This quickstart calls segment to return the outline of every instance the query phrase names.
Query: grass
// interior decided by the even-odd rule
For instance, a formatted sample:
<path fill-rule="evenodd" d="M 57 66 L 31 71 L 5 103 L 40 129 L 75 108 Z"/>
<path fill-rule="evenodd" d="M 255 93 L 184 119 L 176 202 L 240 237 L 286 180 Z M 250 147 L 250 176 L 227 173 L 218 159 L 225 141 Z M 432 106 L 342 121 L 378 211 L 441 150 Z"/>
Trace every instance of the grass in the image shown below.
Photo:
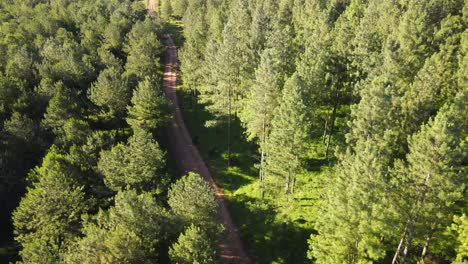
<path fill-rule="evenodd" d="M 325 153 L 325 148 L 319 137 L 311 146 L 311 153 L 306 163 L 307 172 L 298 176 L 295 195 L 286 203 L 273 197 L 260 198 L 257 163 L 259 163 L 258 147 L 254 144 L 246 141 L 242 127 L 239 121 L 235 117 L 232 126 L 231 144 L 232 152 L 231 167 L 227 168 L 227 135 L 226 124 L 210 127 L 205 126 L 206 121 L 212 120 L 213 116 L 205 110 L 204 105 L 198 103 L 193 92 L 186 90 L 181 82 L 181 73 L 178 73 L 178 93 L 180 106 L 187 126 L 193 139 L 219 187 L 223 192 L 232 216 L 239 229 L 245 247 L 256 263 L 311 263 L 307 258 L 308 245 L 307 240 L 314 231 L 313 226 L 316 216 L 315 208 L 318 200 L 321 187 L 321 180 L 327 176 L 331 163 L 325 160 L 324 156 L 315 153 Z M 179 48 L 183 45 L 182 24 L 177 21 L 169 21 L 165 26 L 165 33 L 171 33 L 176 44 Z"/>
<path fill-rule="evenodd" d="M 204 127 L 205 122 L 213 118 L 196 99 L 192 93 L 179 87 L 178 92 L 179 100 L 186 124 L 194 140 L 209 168 L 216 182 L 222 189 L 234 220 L 238 226 L 246 249 L 254 259 L 256 263 L 310 263 L 306 256 L 307 250 L 307 240 L 313 231 L 313 223 L 316 216 L 314 208 L 320 192 L 320 179 L 327 174 L 327 163 L 321 158 L 311 157 L 306 164 L 309 172 L 298 176 L 296 191 L 292 200 L 286 206 L 274 197 L 268 197 L 262 200 L 260 196 L 257 177 L 258 171 L 255 166 L 258 161 L 257 146 L 246 141 L 239 120 L 234 120 L 232 130 L 232 153 L 234 166 L 227 168 L 226 126 L 222 124 L 215 127 Z"/>

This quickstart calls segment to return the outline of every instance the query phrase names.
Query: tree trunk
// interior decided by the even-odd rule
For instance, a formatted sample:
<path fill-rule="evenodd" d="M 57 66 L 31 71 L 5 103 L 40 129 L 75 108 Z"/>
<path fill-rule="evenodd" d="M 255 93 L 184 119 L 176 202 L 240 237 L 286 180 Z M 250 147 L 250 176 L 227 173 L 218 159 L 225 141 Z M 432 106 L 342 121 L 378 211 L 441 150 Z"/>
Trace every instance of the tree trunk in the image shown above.
<path fill-rule="evenodd" d="M 323 136 L 322 135 L 323 144 L 327 143 L 326 142 L 326 138 L 328 127 L 328 119 L 326 119 L 325 122 Z"/>
<path fill-rule="evenodd" d="M 421 262 L 424 263 L 424 260 L 428 252 L 430 241 L 432 238 L 434 232 L 434 228 L 433 230 L 432 228 L 429 234 L 426 238 L 425 242 L 421 255 Z"/>
<path fill-rule="evenodd" d="M 407 238 L 405 242 L 405 246 L 403 250 L 403 252 L 399 251 L 396 252 L 396 255 L 394 259 L 396 258 L 397 262 L 391 264 L 404 264 L 409 254 L 409 250 L 411 245 L 414 234 L 415 226 L 418 221 L 420 208 L 421 209 L 424 205 L 425 201 L 425 197 L 428 189 L 429 188 L 428 183 L 430 179 L 430 174 L 427 174 L 424 181 L 424 186 L 414 214 L 413 217 L 408 220 L 409 224 L 409 232 Z M 398 256 L 400 256 L 400 260 L 398 260 Z"/>
<path fill-rule="evenodd" d="M 400 253 L 407 234 L 407 230 L 409 225 L 410 220 L 408 220 L 405 225 L 405 227 L 399 243 L 395 254 L 392 261 L 392 264 L 397 264 L 398 258 Z"/>
<path fill-rule="evenodd" d="M 295 186 L 296 178 L 295 174 L 294 174 L 291 179 L 291 194 L 293 194 L 295 189 Z"/>
<path fill-rule="evenodd" d="M 260 171 L 259 179 L 260 181 L 260 195 L 262 200 L 264 197 L 263 181 L 264 179 L 264 162 L 265 154 L 264 150 L 266 142 L 266 124 L 265 126 L 266 118 L 266 113 L 264 113 L 262 123 L 262 136 L 260 149 L 261 149 Z"/>
<path fill-rule="evenodd" d="M 228 92 L 228 124 L 227 143 L 227 147 L 228 155 L 227 159 L 228 159 L 227 167 L 229 168 L 231 163 L 231 89 L 229 85 Z"/>
<path fill-rule="evenodd" d="M 334 130 L 335 121 L 336 117 L 337 109 L 339 105 L 339 94 L 340 88 L 338 84 L 336 87 L 336 91 L 334 104 L 332 114 L 330 121 L 330 128 L 328 140 L 327 142 L 325 156 L 328 161 L 329 151 L 331 140 Z"/>

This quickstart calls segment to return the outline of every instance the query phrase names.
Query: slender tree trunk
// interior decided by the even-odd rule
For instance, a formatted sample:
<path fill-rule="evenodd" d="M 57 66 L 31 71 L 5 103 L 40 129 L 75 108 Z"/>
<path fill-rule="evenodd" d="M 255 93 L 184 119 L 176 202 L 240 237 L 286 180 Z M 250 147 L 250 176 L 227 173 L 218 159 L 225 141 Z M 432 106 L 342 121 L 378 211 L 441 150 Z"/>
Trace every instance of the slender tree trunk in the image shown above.
<path fill-rule="evenodd" d="M 296 178 L 295 174 L 293 174 L 291 180 L 291 194 L 293 194 L 295 189 L 295 186 Z"/>
<path fill-rule="evenodd" d="M 228 165 L 227 163 L 228 168 L 230 167 L 231 163 L 231 88 L 229 85 L 228 90 L 228 128 L 227 139 L 228 161 Z"/>
<path fill-rule="evenodd" d="M 325 120 L 324 130 L 322 138 L 323 140 L 323 144 L 327 143 L 326 142 L 326 138 L 328 127 L 328 119 Z"/>
<path fill-rule="evenodd" d="M 407 233 L 408 228 L 410 221 L 411 220 L 408 220 L 405 225 L 405 227 L 399 243 L 395 254 L 392 261 L 392 264 L 397 264 L 398 258 L 400 254 L 403 244 L 404 244 Z"/>
<path fill-rule="evenodd" d="M 338 106 L 339 106 L 339 95 L 340 88 L 338 84 L 336 87 L 336 91 L 334 104 L 332 114 L 330 121 L 330 128 L 328 140 L 327 142 L 325 156 L 327 160 L 329 155 L 329 150 L 332 136 L 333 136 L 334 129 L 336 116 Z"/>
<path fill-rule="evenodd" d="M 415 226 L 418 221 L 420 208 L 421 209 L 424 205 L 425 201 L 425 197 L 429 187 L 428 183 L 430 179 L 430 174 L 427 174 L 424 181 L 424 186 L 414 214 L 413 217 L 408 220 L 409 224 L 409 230 L 407 238 L 405 241 L 405 246 L 403 250 L 403 252 L 401 252 L 401 250 L 396 252 L 394 258 L 398 262 L 392 262 L 392 264 L 404 264 L 409 254 L 409 250 L 411 246 L 412 241 L 414 234 Z M 397 258 L 400 257 L 400 259 Z"/>
<path fill-rule="evenodd" d="M 421 262 L 424 263 L 424 260 L 427 254 L 429 249 L 429 245 L 433 235 L 434 231 L 432 228 L 429 234 L 426 238 L 425 242 L 421 255 Z"/>
<path fill-rule="evenodd" d="M 266 123 L 265 125 L 266 119 L 266 114 L 264 111 L 263 115 L 262 126 L 262 136 L 260 149 L 261 149 L 260 171 L 260 175 L 259 179 L 260 181 L 260 194 L 262 200 L 264 197 L 263 181 L 264 179 L 264 162 L 265 154 L 264 150 L 266 142 Z"/>

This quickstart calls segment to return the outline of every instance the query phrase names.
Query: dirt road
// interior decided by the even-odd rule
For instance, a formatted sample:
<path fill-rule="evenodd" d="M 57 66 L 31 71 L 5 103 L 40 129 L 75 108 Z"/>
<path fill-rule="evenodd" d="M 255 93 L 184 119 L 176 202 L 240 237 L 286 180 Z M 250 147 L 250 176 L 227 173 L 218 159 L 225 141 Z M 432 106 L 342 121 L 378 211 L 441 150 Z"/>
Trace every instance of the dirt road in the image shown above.
<path fill-rule="evenodd" d="M 170 35 L 165 35 L 163 40 L 166 46 L 165 61 L 165 67 L 163 85 L 166 94 L 173 104 L 175 111 L 175 117 L 168 131 L 170 147 L 179 169 L 183 172 L 187 172 L 192 171 L 200 174 L 211 186 L 215 192 L 217 201 L 219 205 L 219 216 L 226 229 L 226 233 L 218 243 L 218 250 L 222 263 L 238 263 L 247 264 L 251 262 L 243 247 L 238 233 L 223 199 L 223 195 L 213 180 L 197 148 L 193 145 L 192 140 L 185 125 L 180 109 L 176 92 L 176 77 L 175 66 L 177 62 L 177 50 Z"/>
<path fill-rule="evenodd" d="M 155 0 L 148 0 L 148 5 L 147 7 L 149 12 L 151 13 L 156 11 Z"/>

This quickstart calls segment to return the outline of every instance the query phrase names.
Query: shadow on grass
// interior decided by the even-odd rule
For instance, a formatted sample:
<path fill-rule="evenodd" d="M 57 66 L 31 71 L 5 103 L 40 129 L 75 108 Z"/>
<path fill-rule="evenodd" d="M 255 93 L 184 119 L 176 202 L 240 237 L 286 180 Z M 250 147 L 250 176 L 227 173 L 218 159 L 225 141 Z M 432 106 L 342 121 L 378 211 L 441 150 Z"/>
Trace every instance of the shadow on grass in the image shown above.
<path fill-rule="evenodd" d="M 182 89 L 178 89 L 179 100 L 186 124 L 194 143 L 198 147 L 214 178 L 223 191 L 234 221 L 239 229 L 246 248 L 256 263 L 306 263 L 310 262 L 306 257 L 308 239 L 312 230 L 305 227 L 302 219 L 297 219 L 283 224 L 283 220 L 278 218 L 278 212 L 271 202 L 262 201 L 258 197 L 256 184 L 258 171 L 253 165 L 259 161 L 257 146 L 246 141 L 240 123 L 236 118 L 232 125 L 232 153 L 231 162 L 234 166 L 227 168 L 226 140 L 227 130 L 225 124 L 207 128 L 204 124 L 215 117 L 205 110 L 204 106 L 198 103 L 194 94 Z M 320 168 L 328 161 L 316 160 L 310 160 L 310 167 Z"/>
<path fill-rule="evenodd" d="M 221 122 L 217 125 L 213 127 L 207 127 L 203 124 L 210 120 L 214 120 L 214 116 L 205 110 L 204 106 L 198 103 L 193 93 L 179 89 L 178 92 L 180 106 L 184 116 L 184 120 L 191 135 L 193 143 L 198 147 L 203 158 L 209 167 L 216 181 L 225 191 L 232 192 L 254 181 L 258 172 L 253 166 L 256 161 L 256 147 L 253 143 L 246 142 L 240 122 L 237 118 L 233 118 L 231 129 L 231 167 L 227 168 L 228 159 L 227 154 L 227 125 Z"/>
<path fill-rule="evenodd" d="M 246 249 L 251 250 L 255 248 L 256 252 L 250 252 L 254 257 L 254 263 L 310 263 L 306 256 L 307 248 L 307 240 L 310 236 L 311 230 L 299 226 L 299 223 L 291 222 L 282 223 L 282 220 L 277 218 L 277 210 L 270 205 L 258 199 L 242 195 L 242 196 L 237 195 L 235 199 L 228 201 L 230 207 L 233 212 L 233 216 L 244 239 Z"/>

